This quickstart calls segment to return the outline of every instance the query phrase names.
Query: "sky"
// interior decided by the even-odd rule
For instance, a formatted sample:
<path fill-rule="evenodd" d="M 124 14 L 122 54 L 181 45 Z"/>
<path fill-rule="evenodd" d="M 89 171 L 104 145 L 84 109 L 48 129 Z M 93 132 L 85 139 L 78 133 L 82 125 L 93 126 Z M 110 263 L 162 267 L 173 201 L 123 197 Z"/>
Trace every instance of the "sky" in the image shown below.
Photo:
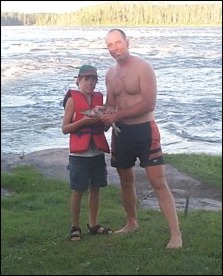
<path fill-rule="evenodd" d="M 1 11 L 8 12 L 20 12 L 29 13 L 47 12 L 58 13 L 71 12 L 79 9 L 83 7 L 86 7 L 92 5 L 97 5 L 97 4 L 109 2 L 109 1 L 1 1 Z"/>
<path fill-rule="evenodd" d="M 36 13 L 40 12 L 42 13 L 46 12 L 59 13 L 72 12 L 81 8 L 104 3 L 108 3 L 117 2 L 115 1 L 1 1 L 1 11 L 6 12 L 32 13 Z M 164 3 L 166 2 L 178 4 L 181 3 L 185 3 L 189 4 L 190 3 L 211 2 L 215 2 L 222 3 L 222 1 L 168 1 L 134 1 L 137 2 L 155 2 L 156 4 L 160 3 Z M 121 2 L 132 2 L 130 1 L 118 1 Z"/>

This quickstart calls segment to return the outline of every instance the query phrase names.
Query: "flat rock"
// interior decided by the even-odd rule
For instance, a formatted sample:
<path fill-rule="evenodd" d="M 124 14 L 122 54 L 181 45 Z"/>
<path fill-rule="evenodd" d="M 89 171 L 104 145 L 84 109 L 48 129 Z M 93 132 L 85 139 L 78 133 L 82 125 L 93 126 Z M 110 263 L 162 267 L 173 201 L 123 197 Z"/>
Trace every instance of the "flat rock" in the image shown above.
<path fill-rule="evenodd" d="M 166 164 L 166 175 L 169 187 L 171 189 L 176 202 L 177 209 L 180 210 L 185 209 L 186 201 L 187 197 L 189 200 L 189 209 L 214 210 L 222 210 L 222 195 L 220 191 L 214 187 L 207 186 L 201 183 L 197 180 L 184 173 L 180 172 L 175 168 L 168 164 Z M 69 152 L 68 149 L 60 148 L 54 149 L 44 150 L 31 153 L 21 156 L 14 154 L 2 154 L 1 159 L 1 171 L 9 171 L 14 167 L 20 165 L 31 165 L 38 169 L 43 174 L 48 177 L 68 182 L 69 180 L 69 170 L 67 169 Z M 144 169 L 140 167 L 137 162 L 135 167 L 136 179 L 136 188 L 139 205 L 145 208 L 153 208 L 157 209 L 159 208 L 157 199 L 151 186 L 147 179 L 146 174 Z M 111 185 L 120 186 L 119 178 L 115 168 L 110 167 L 110 155 L 106 153 L 106 160 L 108 172 L 108 180 Z M 6 191 L 2 186 L 1 195 L 10 195 L 11 191 Z"/>

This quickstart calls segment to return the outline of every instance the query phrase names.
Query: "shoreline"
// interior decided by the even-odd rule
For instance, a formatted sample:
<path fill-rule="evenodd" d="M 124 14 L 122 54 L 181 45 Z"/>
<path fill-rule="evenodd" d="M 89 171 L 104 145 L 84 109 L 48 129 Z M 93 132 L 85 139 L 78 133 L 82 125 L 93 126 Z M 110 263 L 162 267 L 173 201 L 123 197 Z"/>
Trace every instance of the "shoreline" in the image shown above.
<path fill-rule="evenodd" d="M 6 154 L 2 153 L 1 158 L 1 171 L 10 171 L 14 167 L 22 165 L 30 165 L 35 167 L 47 177 L 50 177 L 64 181 L 69 181 L 69 170 L 67 170 L 68 161 L 69 153 L 69 148 L 53 148 L 51 149 L 47 149 L 35 151 L 27 154 L 22 155 L 18 154 Z M 114 184 L 119 184 L 119 178 L 116 172 L 116 169 L 110 166 L 110 154 L 105 154 L 105 158 L 107 166 L 108 172 L 108 182 Z"/>
<path fill-rule="evenodd" d="M 184 210 L 185 206 L 186 198 L 188 195 L 190 199 L 189 209 L 212 210 L 222 210 L 222 198 L 215 189 L 211 187 L 209 188 L 204 187 L 199 181 L 179 171 L 170 165 L 166 163 L 166 175 L 168 184 L 173 194 L 176 204 L 177 210 Z M 67 169 L 69 153 L 68 148 L 52 148 L 54 149 L 49 149 L 37 151 L 21 156 L 18 154 L 6 154 L 2 153 L 1 158 L 1 171 L 11 171 L 14 167 L 22 165 L 29 165 L 33 166 L 45 176 L 51 178 L 60 180 L 69 183 L 69 170 Z M 144 169 L 140 167 L 137 160 L 135 167 L 136 190 L 139 204 L 144 208 L 151 209 L 159 209 L 158 201 L 148 180 Z M 120 188 L 120 184 L 119 177 L 115 168 L 111 167 L 110 162 L 110 154 L 105 154 L 108 173 L 108 185 L 114 185 Z M 4 195 L 4 186 L 1 194 Z"/>

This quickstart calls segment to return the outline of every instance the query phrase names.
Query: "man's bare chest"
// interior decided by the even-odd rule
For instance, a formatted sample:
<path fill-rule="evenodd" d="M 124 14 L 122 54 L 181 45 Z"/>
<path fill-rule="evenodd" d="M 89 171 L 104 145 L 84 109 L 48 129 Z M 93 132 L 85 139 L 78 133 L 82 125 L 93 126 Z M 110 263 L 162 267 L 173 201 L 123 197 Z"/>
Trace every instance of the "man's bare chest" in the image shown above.
<path fill-rule="evenodd" d="M 139 83 L 139 79 L 136 75 L 132 74 L 128 74 L 127 72 L 120 72 L 119 74 L 115 74 L 111 80 L 111 82 L 110 83 L 113 89 L 112 90 L 117 92 L 115 93 L 120 93 L 122 92 L 130 94 L 134 94 L 138 92 L 140 88 Z"/>

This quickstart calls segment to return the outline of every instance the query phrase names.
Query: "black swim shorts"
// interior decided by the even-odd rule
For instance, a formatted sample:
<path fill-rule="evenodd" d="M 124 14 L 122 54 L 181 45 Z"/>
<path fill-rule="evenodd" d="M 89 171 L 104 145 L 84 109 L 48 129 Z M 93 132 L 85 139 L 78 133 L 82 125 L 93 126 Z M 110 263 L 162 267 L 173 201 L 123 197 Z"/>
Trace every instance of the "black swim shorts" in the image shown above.
<path fill-rule="evenodd" d="M 139 157 L 141 167 L 145 167 L 159 165 L 164 164 L 163 156 L 160 141 L 160 135 L 158 127 L 155 121 L 151 121 L 145 123 L 130 125 L 120 123 L 116 123 L 117 127 L 122 131 L 116 136 L 113 131 L 112 135 L 111 150 L 112 154 L 111 161 L 111 166 L 118 168 L 130 168 L 134 166 L 137 159 Z"/>

